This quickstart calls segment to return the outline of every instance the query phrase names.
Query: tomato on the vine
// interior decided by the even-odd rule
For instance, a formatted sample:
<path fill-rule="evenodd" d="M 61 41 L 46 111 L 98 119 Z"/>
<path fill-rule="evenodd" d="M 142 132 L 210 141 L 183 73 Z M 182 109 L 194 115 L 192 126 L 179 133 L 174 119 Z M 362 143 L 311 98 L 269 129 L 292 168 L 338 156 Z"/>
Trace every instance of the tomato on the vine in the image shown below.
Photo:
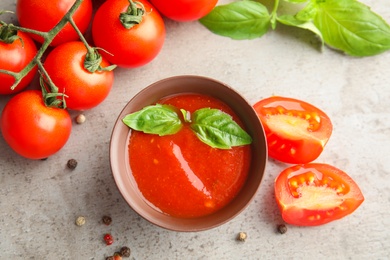
<path fill-rule="evenodd" d="M 48 55 L 44 63 L 44 66 L 52 81 L 58 88 L 58 92 L 66 94 L 65 99 L 67 108 L 75 110 L 85 110 L 93 108 L 103 102 L 108 95 L 112 87 L 114 79 L 114 75 L 113 71 L 100 71 L 90 72 L 84 68 L 84 62 L 87 53 L 87 49 L 83 43 L 79 41 L 72 41 L 60 45 L 54 48 Z M 100 66 L 104 68 L 110 65 L 103 57 Z"/>
<path fill-rule="evenodd" d="M 316 159 L 322 152 L 327 142 L 331 135 L 333 127 L 330 119 L 323 111 L 312 105 L 303 101 L 291 98 L 275 96 L 261 100 L 253 106 L 257 113 L 264 127 L 267 141 L 269 156 L 275 159 L 286 163 L 297 164 L 310 162 Z"/>
<path fill-rule="evenodd" d="M 37 48 L 35 44 L 31 38 L 26 34 L 22 32 L 18 31 L 17 34 L 17 38 L 11 43 L 7 43 L 0 41 L 0 69 L 15 72 L 20 72 L 33 59 L 37 52 Z M 37 71 L 37 67 L 35 66 L 17 85 L 12 91 L 11 87 L 15 81 L 14 77 L 0 72 L 0 94 L 12 94 L 17 93 L 26 88 L 28 84 L 32 81 Z"/>
<path fill-rule="evenodd" d="M 67 110 L 59 108 L 46 106 L 43 99 L 41 91 L 35 90 L 25 90 L 12 97 L 5 106 L 2 112 L 1 117 L 0 126 L 3 137 L 8 144 L 15 152 L 24 157 L 31 159 L 42 159 L 50 156 L 57 152 L 66 144 L 71 132 L 72 123 L 71 118 Z"/>
<path fill-rule="evenodd" d="M 350 214 L 358 208 L 364 200 L 362 193 L 358 186 L 351 177 L 341 170 L 330 165 L 317 163 L 311 163 L 307 164 L 293 166 L 282 171 L 275 181 L 275 197 L 285 222 L 293 225 L 308 226 L 312 226 L 321 225 L 341 218 Z"/>
<path fill-rule="evenodd" d="M 39 31 L 46 32 L 50 31 L 64 16 L 76 1 L 77 0 L 17 0 L 16 7 L 16 12 L 20 25 L 23 27 Z M 87 30 L 92 17 L 92 13 L 93 9 L 91 0 L 83 0 L 81 4 L 72 17 L 80 32 L 83 33 Z M 74 28 L 68 23 L 56 36 L 50 44 L 52 46 L 56 46 L 62 43 L 78 39 L 79 37 Z M 43 38 L 35 34 L 30 34 L 33 39 L 41 43 L 43 42 Z"/>
<path fill-rule="evenodd" d="M 218 0 L 151 0 L 151 3 L 158 9 L 160 13 L 169 18 L 173 20 L 184 22 L 189 21 L 194 21 L 199 19 L 208 14 L 217 4 Z"/>
<path fill-rule="evenodd" d="M 157 11 L 148 1 L 144 0 L 135 1 L 129 0 L 108 0 L 99 7 L 94 17 L 92 25 L 92 34 L 95 45 L 105 50 L 100 53 L 111 63 L 122 67 L 133 68 L 142 66 L 152 61 L 158 54 L 162 48 L 165 38 L 165 27 L 163 19 Z M 127 21 L 128 29 L 123 25 L 122 21 Z M 138 20 L 135 24 L 134 20 Z"/>

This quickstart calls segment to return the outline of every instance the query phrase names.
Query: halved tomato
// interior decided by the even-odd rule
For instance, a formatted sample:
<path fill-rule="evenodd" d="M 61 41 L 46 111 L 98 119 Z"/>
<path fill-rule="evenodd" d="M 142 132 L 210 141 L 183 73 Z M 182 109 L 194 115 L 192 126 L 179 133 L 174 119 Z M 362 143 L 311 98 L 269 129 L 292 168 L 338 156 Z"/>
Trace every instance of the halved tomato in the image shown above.
<path fill-rule="evenodd" d="M 282 171 L 275 181 L 275 196 L 284 221 L 289 224 L 303 226 L 312 226 L 321 225 L 341 218 L 350 214 L 358 208 L 364 200 L 362 193 L 357 184 L 346 173 L 339 169 L 327 164 L 313 163 L 293 166 Z"/>
<path fill-rule="evenodd" d="M 333 127 L 330 119 L 323 111 L 312 105 L 303 101 L 291 98 L 275 96 L 261 100 L 253 106 L 257 113 L 263 125 L 266 136 L 269 156 L 275 159 L 286 163 L 297 164 L 309 163 L 314 160 L 322 153 L 323 149 L 331 135 Z"/>

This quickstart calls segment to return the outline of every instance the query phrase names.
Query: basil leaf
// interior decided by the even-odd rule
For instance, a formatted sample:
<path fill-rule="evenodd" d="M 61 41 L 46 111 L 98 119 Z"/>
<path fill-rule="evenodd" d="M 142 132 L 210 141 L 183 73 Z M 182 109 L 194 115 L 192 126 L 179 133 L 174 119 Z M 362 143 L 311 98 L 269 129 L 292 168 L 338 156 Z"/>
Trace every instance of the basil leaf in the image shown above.
<path fill-rule="evenodd" d="M 317 13 L 313 21 L 316 26 L 322 33 L 325 42 L 332 47 L 343 51 L 352 56 L 369 56 L 379 54 L 390 49 L 390 26 L 378 15 L 371 11 L 369 7 L 355 0 L 321 0 L 323 1 L 311 0 L 317 2 Z"/>
<path fill-rule="evenodd" d="M 284 15 L 277 17 L 277 21 L 285 25 L 292 26 L 300 28 L 309 30 L 317 35 L 320 39 L 323 45 L 324 43 L 324 39 L 323 39 L 321 31 L 310 21 L 302 21 L 295 18 L 297 17 L 290 15 Z"/>
<path fill-rule="evenodd" d="M 233 120 L 231 116 L 218 109 L 203 108 L 198 110 L 193 113 L 193 122 L 190 126 L 192 130 L 196 133 L 199 139 L 210 146 L 216 148 L 225 149 L 229 149 L 233 146 L 237 146 L 250 144 L 252 142 L 252 138 Z"/>
<path fill-rule="evenodd" d="M 309 1 L 307 0 L 284 0 L 285 2 L 296 3 L 303 3 Z"/>
<path fill-rule="evenodd" d="M 259 38 L 266 33 L 270 26 L 270 16 L 266 7 L 259 2 L 251 1 L 239 1 L 237 2 L 233 2 L 229 4 L 217 6 L 207 15 L 199 20 L 206 28 L 216 34 L 229 37 L 238 40 Z"/>
<path fill-rule="evenodd" d="M 174 108 L 170 106 L 166 105 L 156 104 L 157 105 L 148 106 L 139 111 L 129 114 L 124 117 L 122 121 L 128 126 L 134 130 L 141 131 L 145 133 L 152 134 L 157 134 L 161 136 L 174 134 L 178 132 L 182 127 L 182 123 L 179 117 Z"/>

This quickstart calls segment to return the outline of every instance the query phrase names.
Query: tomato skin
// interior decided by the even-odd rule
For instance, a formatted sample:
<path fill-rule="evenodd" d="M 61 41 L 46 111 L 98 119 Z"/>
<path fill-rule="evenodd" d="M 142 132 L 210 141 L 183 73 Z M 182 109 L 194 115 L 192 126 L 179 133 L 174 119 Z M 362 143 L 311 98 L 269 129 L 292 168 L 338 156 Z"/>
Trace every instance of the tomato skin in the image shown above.
<path fill-rule="evenodd" d="M 0 41 L 0 69 L 16 72 L 21 71 L 35 56 L 37 52 L 37 48 L 35 44 L 31 38 L 26 34 L 22 32 L 18 31 L 17 35 L 21 38 L 16 40 L 13 43 L 9 44 Z M 6 95 L 7 94 L 14 94 L 19 92 L 26 88 L 28 84 L 32 81 L 37 71 L 36 65 L 21 81 L 12 91 L 11 87 L 15 81 L 12 76 L 0 73 L 0 94 Z"/>
<path fill-rule="evenodd" d="M 10 99 L 2 111 L 0 125 L 3 137 L 8 144 L 15 152 L 24 157 L 31 159 L 42 159 L 50 156 L 57 152 L 66 144 L 71 132 L 72 122 L 69 113 L 63 109 L 48 107 L 44 104 L 41 91 L 35 90 L 26 90 L 17 94 Z"/>
<path fill-rule="evenodd" d="M 282 162 L 293 164 L 302 164 L 311 162 L 317 158 L 322 152 L 332 133 L 333 127 L 330 119 L 323 111 L 308 103 L 297 99 L 277 96 L 273 96 L 259 101 L 253 106 L 263 125 L 265 132 L 267 141 L 269 157 L 273 158 Z"/>
<path fill-rule="evenodd" d="M 60 93 L 64 93 L 68 96 L 65 97 L 67 108 L 74 110 L 87 110 L 95 107 L 105 100 L 112 88 L 114 77 L 114 71 L 98 71 L 91 73 L 84 68 L 84 61 L 87 51 L 87 49 L 82 42 L 76 41 L 72 41 L 60 45 L 54 48 L 48 55 L 43 65 L 54 83 L 58 88 Z M 104 57 L 101 63 L 101 67 L 106 67 L 110 65 Z"/>
<path fill-rule="evenodd" d="M 101 54 L 111 63 L 122 67 L 133 68 L 142 66 L 152 61 L 158 54 L 162 48 L 165 38 L 166 31 L 163 19 L 154 7 L 150 3 L 145 0 L 136 1 L 143 4 L 145 8 L 145 13 L 140 24 L 136 25 L 130 29 L 126 29 L 121 23 L 119 19 L 120 13 L 125 12 L 129 4 L 129 0 L 108 0 L 101 5 L 95 14 L 92 25 L 92 34 L 95 45 L 105 50 Z"/>
<path fill-rule="evenodd" d="M 189 21 L 194 21 L 199 19 L 208 14 L 217 4 L 218 0 L 151 0 L 151 3 L 159 10 L 161 14 L 173 20 L 184 22 Z"/>
<path fill-rule="evenodd" d="M 77 0 L 17 0 L 16 7 L 16 12 L 20 25 L 23 27 L 44 32 L 48 32 L 60 21 L 76 1 Z M 74 21 L 81 33 L 85 33 L 92 18 L 92 0 L 83 0 L 81 4 L 72 17 Z M 79 37 L 73 27 L 68 23 L 53 40 L 50 45 L 52 46 L 56 46 L 62 43 L 78 39 Z M 43 43 L 43 38 L 34 34 L 29 34 L 32 38 L 40 43 Z"/>
<path fill-rule="evenodd" d="M 313 226 L 322 225 L 344 217 L 352 213 L 363 203 L 364 199 L 363 195 L 357 184 L 346 173 L 335 167 L 327 164 L 313 163 L 297 165 L 288 168 L 281 172 L 275 181 L 275 197 L 285 222 L 292 225 L 305 226 Z"/>

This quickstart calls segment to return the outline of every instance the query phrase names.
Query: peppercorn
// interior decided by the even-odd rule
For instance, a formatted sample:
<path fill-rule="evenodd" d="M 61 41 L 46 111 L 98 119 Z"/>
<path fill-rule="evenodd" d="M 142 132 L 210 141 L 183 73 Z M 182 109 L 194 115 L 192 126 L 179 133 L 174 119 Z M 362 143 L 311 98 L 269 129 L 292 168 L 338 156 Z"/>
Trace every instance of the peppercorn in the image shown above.
<path fill-rule="evenodd" d="M 244 242 L 245 242 L 246 238 L 247 238 L 247 234 L 244 232 L 240 232 L 237 237 L 237 240 Z"/>
<path fill-rule="evenodd" d="M 122 260 L 122 256 L 119 252 L 115 252 L 113 256 L 114 258 L 114 260 Z"/>
<path fill-rule="evenodd" d="M 130 257 L 131 253 L 131 251 L 129 247 L 125 246 L 123 246 L 120 250 L 120 254 L 124 257 Z"/>
<path fill-rule="evenodd" d="M 106 245 L 110 245 L 113 244 L 113 238 L 111 234 L 105 234 L 103 240 L 104 238 L 104 240 L 106 244 Z"/>
<path fill-rule="evenodd" d="M 112 221 L 112 218 L 109 216 L 103 216 L 102 220 L 105 225 L 110 225 Z"/>
<path fill-rule="evenodd" d="M 82 114 L 79 114 L 76 118 L 76 122 L 77 124 L 81 124 L 85 122 L 86 121 L 86 117 Z"/>
<path fill-rule="evenodd" d="M 85 224 L 86 220 L 85 217 L 81 216 L 77 217 L 77 218 L 75 222 L 77 226 L 81 226 Z"/>
<path fill-rule="evenodd" d="M 72 170 L 74 170 L 77 166 L 77 161 L 74 159 L 70 159 L 69 161 L 68 159 L 67 166 L 68 168 Z"/>
<path fill-rule="evenodd" d="M 106 257 L 106 260 L 114 260 L 115 259 L 114 256 L 110 256 Z"/>
<path fill-rule="evenodd" d="M 286 233 L 287 231 L 287 226 L 284 224 L 279 224 L 277 228 L 279 233 L 282 234 Z"/>

